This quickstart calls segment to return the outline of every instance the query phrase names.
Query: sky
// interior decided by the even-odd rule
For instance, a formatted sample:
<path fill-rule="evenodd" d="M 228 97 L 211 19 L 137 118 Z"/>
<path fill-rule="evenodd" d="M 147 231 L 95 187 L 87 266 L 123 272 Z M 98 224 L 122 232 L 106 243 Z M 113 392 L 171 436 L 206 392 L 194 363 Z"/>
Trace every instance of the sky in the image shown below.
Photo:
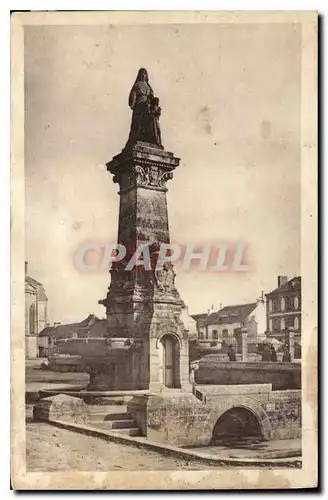
<path fill-rule="evenodd" d="M 160 121 L 164 148 L 182 159 L 167 192 L 171 241 L 183 244 L 242 242 L 247 246 L 248 272 L 214 272 L 176 269 L 176 285 L 191 314 L 205 312 L 211 307 L 250 302 L 275 288 L 278 275 L 300 276 L 300 205 L 301 37 L 300 24 L 199 24 L 64 26 L 25 26 L 25 182 L 26 204 L 26 257 L 29 275 L 43 283 L 49 300 L 49 323 L 82 320 L 91 312 L 103 318 L 105 310 L 97 301 L 104 298 L 110 282 L 109 273 L 82 273 L 73 266 L 76 251 L 84 242 L 116 243 L 118 221 L 118 189 L 104 165 L 123 149 L 128 137 L 132 113 L 126 101 L 139 68 L 146 67 L 155 93 L 160 99 L 162 110 Z"/>

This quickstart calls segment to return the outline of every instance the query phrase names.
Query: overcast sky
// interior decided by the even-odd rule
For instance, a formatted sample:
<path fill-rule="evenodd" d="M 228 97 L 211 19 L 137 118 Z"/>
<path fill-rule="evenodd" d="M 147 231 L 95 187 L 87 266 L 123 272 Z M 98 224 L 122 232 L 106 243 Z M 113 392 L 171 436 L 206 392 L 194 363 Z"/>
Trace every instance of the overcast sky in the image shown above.
<path fill-rule="evenodd" d="M 118 188 L 106 171 L 105 163 L 122 150 L 128 137 L 131 115 L 126 101 L 139 67 L 147 67 L 154 93 L 159 96 L 162 108 L 161 125 L 164 147 L 182 159 L 168 187 L 169 221 L 172 241 L 197 244 L 241 241 L 248 245 L 249 272 L 235 273 L 184 272 L 177 268 L 177 286 L 191 313 L 205 312 L 209 307 L 255 301 L 263 289 L 266 294 L 275 287 L 277 274 L 292 276 L 300 274 L 300 140 L 301 60 L 300 27 L 295 24 L 194 25 L 93 26 L 25 26 L 25 80 L 26 258 L 29 263 L 29 274 L 43 283 L 49 298 L 49 320 L 65 322 L 82 319 L 91 312 L 104 317 L 105 309 L 96 302 L 105 296 L 110 276 L 102 273 L 82 274 L 73 267 L 74 251 L 84 242 L 116 242 L 118 217 Z"/>

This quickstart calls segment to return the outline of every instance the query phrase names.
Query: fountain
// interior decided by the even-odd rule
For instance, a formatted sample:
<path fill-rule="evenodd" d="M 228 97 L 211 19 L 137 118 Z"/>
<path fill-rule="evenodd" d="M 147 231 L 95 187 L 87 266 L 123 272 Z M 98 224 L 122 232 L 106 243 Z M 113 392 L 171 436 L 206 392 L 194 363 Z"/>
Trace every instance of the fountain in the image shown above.
<path fill-rule="evenodd" d="M 107 169 L 113 176 L 113 181 L 118 184 L 120 200 L 118 232 L 118 243 L 126 248 L 126 255 L 123 261 L 113 262 L 110 272 L 111 280 L 106 298 L 98 302 L 105 306 L 108 325 L 107 337 L 82 339 L 76 338 L 60 340 L 56 342 L 62 353 L 81 355 L 84 367 L 90 374 L 89 390 L 115 391 L 148 390 L 154 392 L 170 389 L 191 392 L 189 376 L 189 338 L 197 332 L 191 332 L 182 319 L 186 310 L 175 285 L 175 276 L 173 264 L 166 262 L 161 269 L 156 270 L 156 263 L 161 244 L 170 242 L 167 207 L 167 181 L 171 180 L 180 160 L 162 146 L 159 119 L 161 109 L 149 83 L 146 70 L 141 69 L 129 96 L 129 103 L 133 111 L 130 135 L 126 147 L 107 164 Z M 149 246 L 152 265 L 149 271 L 143 265 L 126 271 L 126 266 L 141 242 Z"/>

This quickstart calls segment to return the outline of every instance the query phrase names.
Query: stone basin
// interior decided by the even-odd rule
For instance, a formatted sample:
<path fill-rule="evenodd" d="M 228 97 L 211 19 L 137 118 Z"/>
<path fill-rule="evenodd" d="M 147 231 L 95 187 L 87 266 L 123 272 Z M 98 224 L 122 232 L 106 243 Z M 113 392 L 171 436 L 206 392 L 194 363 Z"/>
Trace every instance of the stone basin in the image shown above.
<path fill-rule="evenodd" d="M 98 361 L 103 360 L 114 360 L 118 357 L 126 354 L 130 351 L 140 346 L 140 340 L 133 338 L 125 338 L 121 337 L 109 338 L 100 337 L 94 338 L 70 338 L 57 340 L 56 347 L 58 347 L 60 354 L 78 355 L 81 356 L 84 362 L 92 361 L 96 358 Z"/>

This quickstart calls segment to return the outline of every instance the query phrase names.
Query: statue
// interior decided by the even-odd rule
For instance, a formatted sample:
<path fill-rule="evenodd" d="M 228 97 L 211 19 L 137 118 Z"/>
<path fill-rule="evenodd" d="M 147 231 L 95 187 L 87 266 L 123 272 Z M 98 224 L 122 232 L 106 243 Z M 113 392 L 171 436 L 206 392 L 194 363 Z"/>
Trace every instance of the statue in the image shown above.
<path fill-rule="evenodd" d="M 132 144 L 138 141 L 148 142 L 162 148 L 161 135 L 159 123 L 159 117 L 161 113 L 161 109 L 159 105 L 159 99 L 154 97 L 153 90 L 149 83 L 147 69 L 141 68 L 138 72 L 136 80 L 131 90 L 129 97 L 129 107 L 133 110 L 131 127 L 128 142 L 127 144 Z"/>

